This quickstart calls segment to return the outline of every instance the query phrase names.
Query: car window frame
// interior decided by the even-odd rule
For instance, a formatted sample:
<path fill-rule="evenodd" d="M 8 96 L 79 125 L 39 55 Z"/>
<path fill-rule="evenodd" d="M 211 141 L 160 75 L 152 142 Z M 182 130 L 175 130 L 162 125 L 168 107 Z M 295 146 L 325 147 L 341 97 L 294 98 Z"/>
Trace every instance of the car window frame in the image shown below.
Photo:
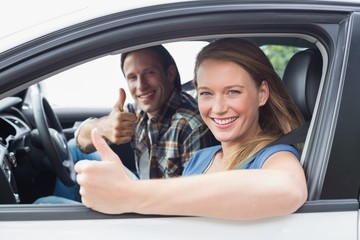
<path fill-rule="evenodd" d="M 336 123 L 338 111 L 339 91 L 340 83 L 339 79 L 343 81 L 342 61 L 346 56 L 342 46 L 348 41 L 351 15 L 347 12 L 322 13 L 319 9 L 313 12 L 320 14 L 307 18 L 308 24 L 297 26 L 302 29 L 304 36 L 310 36 L 319 39 L 319 45 L 324 44 L 325 52 L 329 52 L 329 65 L 333 67 L 332 72 L 326 71 L 324 74 L 326 78 L 321 89 L 322 93 L 334 93 L 335 99 L 328 99 L 321 94 L 318 101 L 317 111 L 311 126 L 311 131 L 316 128 L 322 134 L 318 135 L 312 134 L 307 140 L 307 145 L 312 144 L 319 147 L 325 146 L 326 153 L 317 153 L 315 147 L 307 150 L 303 158 L 314 159 L 325 159 L 322 166 L 317 165 L 313 167 L 314 171 L 310 172 L 310 176 L 317 176 L 313 183 L 309 180 L 314 196 L 309 200 L 318 200 L 324 180 L 319 176 L 323 175 L 322 171 L 326 162 L 329 146 L 331 148 L 334 132 L 326 131 L 328 126 Z M 173 27 L 181 17 L 177 16 L 172 18 L 164 12 L 163 15 L 169 17 L 169 21 L 161 32 L 152 36 L 148 42 L 139 38 L 140 32 L 145 31 L 150 25 L 152 30 L 158 21 L 150 21 L 140 26 L 136 31 L 128 26 L 120 24 L 120 28 L 102 34 L 99 28 L 97 38 L 103 37 L 107 41 L 120 36 L 126 36 L 126 38 L 118 41 L 114 46 L 110 44 L 106 50 L 100 48 L 87 52 L 91 48 L 90 43 L 94 44 L 96 40 L 91 40 L 90 30 L 83 28 L 84 32 L 88 31 L 89 38 L 83 38 L 83 34 L 69 29 L 69 34 L 74 36 L 66 40 L 63 38 L 58 40 L 55 46 L 67 43 L 69 49 L 66 55 L 60 55 L 59 64 L 49 69 L 39 68 L 38 72 L 34 73 L 32 67 L 42 62 L 47 66 L 46 60 L 55 56 L 53 41 L 47 45 L 36 41 L 26 46 L 29 50 L 30 56 L 38 56 L 33 61 L 25 65 L 15 62 L 26 71 L 17 74 L 7 73 L 14 79 L 18 79 L 19 83 L 14 90 L 8 91 L 14 84 L 2 84 L 3 88 L 1 96 L 5 96 L 21 88 L 25 88 L 49 75 L 77 64 L 90 58 L 114 51 L 122 51 L 129 50 L 163 42 L 172 41 L 183 38 L 178 31 L 187 29 L 184 25 L 174 31 Z M 287 15 L 299 13 L 293 18 L 296 25 L 296 18 L 307 16 L 306 12 L 296 11 L 285 13 L 281 11 L 277 12 L 280 19 L 276 26 L 269 27 L 260 22 L 264 19 L 251 17 L 253 9 L 236 9 L 245 15 L 237 18 L 234 10 L 228 17 L 225 13 L 210 13 L 206 19 L 217 23 L 213 26 L 223 34 L 216 34 L 211 31 L 202 29 L 200 21 L 204 21 L 204 15 L 199 14 L 186 21 L 196 22 L 200 31 L 190 33 L 189 40 L 195 36 L 202 38 L 232 36 L 249 36 L 248 23 L 241 23 L 241 20 L 253 19 L 252 27 L 257 30 L 252 33 L 256 36 L 256 31 L 268 33 L 272 31 L 279 34 L 293 31 L 287 24 L 280 23 L 281 18 L 286 18 Z M 219 16 L 229 19 L 237 20 L 239 26 L 227 25 L 229 29 L 220 29 L 226 21 L 219 21 Z M 149 20 L 145 14 L 133 17 L 133 23 Z M 80 54 L 76 56 L 69 53 L 73 50 L 79 51 L 79 45 L 83 47 Z M 328 36 L 325 31 L 320 31 L 319 28 L 327 29 L 334 28 Z M 324 22 L 328 21 L 330 23 L 312 24 L 320 18 Z M 340 31 L 348 34 L 342 34 L 339 40 L 336 35 Z M 329 117 L 333 121 L 326 121 L 323 116 Z M 93 22 L 86 27 L 98 26 Z M 268 10 L 269 14 L 273 14 L 275 10 Z M 165 25 L 159 23 L 158 29 Z M 131 39 L 137 39 L 131 43 Z M 329 115 L 324 111 L 330 111 Z M 328 141 L 322 142 L 325 138 Z M 40 49 L 44 50 L 43 54 Z M 72 42 L 69 40 L 77 40 Z"/>

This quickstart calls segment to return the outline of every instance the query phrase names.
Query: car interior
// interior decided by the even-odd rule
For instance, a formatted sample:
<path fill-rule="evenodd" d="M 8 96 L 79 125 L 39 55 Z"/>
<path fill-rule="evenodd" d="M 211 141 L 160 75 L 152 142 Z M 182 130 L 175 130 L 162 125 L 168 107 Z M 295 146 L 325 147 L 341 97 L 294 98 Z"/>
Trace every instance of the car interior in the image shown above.
<path fill-rule="evenodd" d="M 75 129 L 71 126 L 64 125 L 62 120 L 58 117 L 56 112 L 44 97 L 40 93 L 32 95 L 32 106 L 25 105 L 25 100 L 28 95 L 28 88 L 0 101 L 0 190 L 0 204 L 30 204 L 39 197 L 52 194 L 56 176 L 71 185 L 75 175 L 72 169 L 73 166 L 67 155 L 66 142 L 72 136 L 72 132 L 68 133 L 68 128 Z M 292 46 L 296 46 L 304 49 L 293 55 L 287 65 L 282 78 L 290 94 L 300 109 L 306 121 L 310 122 L 316 110 L 316 104 L 324 70 L 324 51 L 321 52 L 315 43 L 298 37 L 245 37 L 260 46 L 268 44 Z M 191 80 L 183 84 L 183 90 L 189 91 L 193 90 Z M 125 152 L 124 147 L 114 146 L 115 151 L 126 155 L 132 152 Z M 134 169 L 132 161 L 123 163 L 131 169 Z M 304 163 L 306 173 L 306 163 Z"/>

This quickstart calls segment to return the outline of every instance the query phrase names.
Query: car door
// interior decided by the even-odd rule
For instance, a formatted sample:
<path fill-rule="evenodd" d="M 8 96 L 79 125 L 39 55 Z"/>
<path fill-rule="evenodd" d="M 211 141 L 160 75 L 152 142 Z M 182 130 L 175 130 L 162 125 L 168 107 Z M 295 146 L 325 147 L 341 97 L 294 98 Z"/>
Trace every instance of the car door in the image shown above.
<path fill-rule="evenodd" d="M 359 204 L 358 200 L 359 180 L 357 154 L 356 148 L 359 142 L 359 115 L 354 108 L 354 102 L 358 102 L 360 96 L 356 92 L 359 88 L 359 69 L 356 65 L 359 59 L 360 21 L 356 8 L 351 5 L 346 5 L 315 2 L 289 3 L 264 2 L 208 1 L 190 2 L 171 4 L 139 9 L 106 16 L 46 37 L 48 41 L 34 42 L 24 45 L 20 55 L 17 51 L 9 52 L 5 57 L 11 55 L 12 59 L 23 58 L 33 58 L 43 65 L 35 65 L 31 62 L 17 61 L 1 63 L 0 85 L 3 96 L 12 87 L 25 86 L 43 76 L 89 59 L 113 52 L 161 42 L 175 41 L 179 39 L 208 39 L 220 37 L 252 37 L 296 36 L 299 41 L 310 41 L 321 49 L 324 54 L 324 68 L 323 77 L 303 154 L 301 159 L 308 179 L 309 199 L 306 204 L 295 213 L 288 216 L 247 222 L 241 222 L 193 217 L 145 216 L 134 214 L 106 215 L 95 212 L 82 206 L 45 206 L 23 205 L 0 206 L 0 234 L 7 239 L 13 236 L 14 229 L 18 229 L 18 237 L 35 236 L 39 239 L 47 237 L 59 228 L 66 229 L 72 237 L 83 238 L 86 231 L 88 239 L 97 238 L 101 235 L 109 238 L 120 237 L 136 239 L 153 236 L 159 239 L 200 239 L 217 239 L 221 237 L 228 239 L 238 239 L 242 237 L 248 239 L 358 239 L 358 220 Z M 8 69 L 15 66 L 22 71 L 13 72 Z M 56 58 L 56 66 L 50 64 Z M 58 240 L 66 235 L 58 234 Z M 75 114 L 72 122 L 77 121 Z"/>

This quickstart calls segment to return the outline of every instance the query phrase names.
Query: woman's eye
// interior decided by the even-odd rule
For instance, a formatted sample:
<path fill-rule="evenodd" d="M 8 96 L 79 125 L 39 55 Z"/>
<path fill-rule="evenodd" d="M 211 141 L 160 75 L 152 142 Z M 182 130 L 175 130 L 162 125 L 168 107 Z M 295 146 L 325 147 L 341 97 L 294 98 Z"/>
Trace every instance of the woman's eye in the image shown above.
<path fill-rule="evenodd" d="M 199 96 L 209 96 L 212 94 L 209 92 L 199 92 Z"/>
<path fill-rule="evenodd" d="M 238 90 L 229 90 L 228 93 L 230 95 L 235 95 L 240 94 L 240 91 Z"/>

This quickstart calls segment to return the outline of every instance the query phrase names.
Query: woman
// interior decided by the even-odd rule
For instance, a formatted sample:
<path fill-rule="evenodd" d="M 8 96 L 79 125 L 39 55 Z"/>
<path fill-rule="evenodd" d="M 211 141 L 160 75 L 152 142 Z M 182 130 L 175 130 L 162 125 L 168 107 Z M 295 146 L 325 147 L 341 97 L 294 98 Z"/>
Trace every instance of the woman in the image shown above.
<path fill-rule="evenodd" d="M 83 204 L 95 210 L 106 213 L 116 213 L 135 212 L 144 214 L 182 215 L 199 216 L 243 220 L 255 219 L 285 215 L 294 212 L 307 200 L 307 190 L 305 176 L 299 160 L 300 155 L 296 148 L 286 145 L 265 146 L 274 140 L 295 128 L 302 122 L 301 114 L 289 96 L 265 55 L 259 48 L 243 40 L 235 39 L 222 39 L 209 44 L 198 55 L 195 68 L 195 85 L 198 92 L 199 108 L 202 118 L 222 145 L 201 150 L 189 161 L 182 178 L 135 181 L 130 178 L 118 158 L 98 134 L 96 128 L 92 132 L 93 143 L 102 156 L 103 162 L 81 161 L 75 166 Z M 247 160 L 253 156 L 252 162 Z"/>
<path fill-rule="evenodd" d="M 253 157 L 255 153 L 281 136 L 299 126 L 303 121 L 303 117 L 295 104 L 288 95 L 284 86 L 265 54 L 255 45 L 240 39 L 221 39 L 204 48 L 198 55 L 196 63 L 194 84 L 198 94 L 199 109 L 202 118 L 212 132 L 221 143 L 221 148 L 217 146 L 212 148 L 217 154 L 213 157 L 207 158 L 211 164 L 206 171 L 213 171 L 213 164 L 222 164 L 224 169 L 241 168 L 245 159 Z M 199 164 L 204 165 L 209 162 L 203 160 L 197 161 L 193 160 L 182 175 L 189 175 L 202 172 Z M 296 149 L 290 146 L 274 146 L 268 154 L 283 148 L 287 151 L 291 151 L 296 155 Z M 245 168 L 260 168 L 263 163 L 254 161 Z M 211 150 L 207 149 L 198 153 L 196 157 L 202 158 L 204 153 L 209 154 Z M 218 161 L 220 155 L 222 160 Z"/>

